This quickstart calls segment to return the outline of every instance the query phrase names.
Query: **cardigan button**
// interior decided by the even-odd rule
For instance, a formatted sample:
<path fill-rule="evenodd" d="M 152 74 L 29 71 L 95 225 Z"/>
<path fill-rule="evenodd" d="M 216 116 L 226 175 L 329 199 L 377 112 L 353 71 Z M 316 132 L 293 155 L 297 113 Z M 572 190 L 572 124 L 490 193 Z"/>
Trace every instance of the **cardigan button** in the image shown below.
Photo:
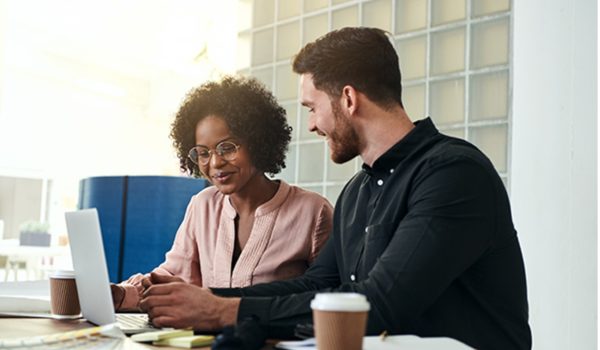
<path fill-rule="evenodd" d="M 351 281 L 355 281 L 356 280 L 356 276 L 353 274 L 351 274 L 350 277 Z"/>
<path fill-rule="evenodd" d="M 383 181 L 382 179 L 379 179 L 377 182 L 378 185 L 381 186 L 382 186 L 384 182 Z"/>

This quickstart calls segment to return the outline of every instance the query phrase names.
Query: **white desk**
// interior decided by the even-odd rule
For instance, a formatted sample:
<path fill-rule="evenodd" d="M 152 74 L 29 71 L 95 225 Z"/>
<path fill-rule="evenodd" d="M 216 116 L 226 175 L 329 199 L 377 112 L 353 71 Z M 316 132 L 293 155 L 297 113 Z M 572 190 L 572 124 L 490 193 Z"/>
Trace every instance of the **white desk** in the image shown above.
<path fill-rule="evenodd" d="M 42 274 L 44 265 L 41 261 L 45 258 L 49 258 L 66 257 L 70 256 L 70 250 L 68 246 L 51 246 L 47 247 L 29 246 L 19 246 L 19 239 L 6 239 L 0 241 L 0 256 L 7 256 L 5 266 L 0 266 L 0 268 L 4 268 L 4 281 L 7 281 L 11 272 L 13 271 L 14 279 L 18 281 L 18 268 L 21 263 L 25 264 L 28 275 L 33 274 L 34 279 L 39 279 L 43 278 Z M 51 269 L 52 264 L 45 264 Z"/>

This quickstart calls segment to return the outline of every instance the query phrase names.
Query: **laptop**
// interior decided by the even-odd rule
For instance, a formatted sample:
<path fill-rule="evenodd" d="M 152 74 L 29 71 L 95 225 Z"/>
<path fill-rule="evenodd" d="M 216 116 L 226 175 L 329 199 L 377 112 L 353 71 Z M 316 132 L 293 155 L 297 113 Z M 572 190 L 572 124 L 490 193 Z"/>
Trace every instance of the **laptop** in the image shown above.
<path fill-rule="evenodd" d="M 132 334 L 158 330 L 149 323 L 147 314 L 133 313 L 116 314 L 114 310 L 103 246 L 100 225 L 97 210 L 93 208 L 65 213 L 68 234 L 79 299 L 83 317 L 90 322 L 100 326 L 115 323 L 126 334 Z"/>

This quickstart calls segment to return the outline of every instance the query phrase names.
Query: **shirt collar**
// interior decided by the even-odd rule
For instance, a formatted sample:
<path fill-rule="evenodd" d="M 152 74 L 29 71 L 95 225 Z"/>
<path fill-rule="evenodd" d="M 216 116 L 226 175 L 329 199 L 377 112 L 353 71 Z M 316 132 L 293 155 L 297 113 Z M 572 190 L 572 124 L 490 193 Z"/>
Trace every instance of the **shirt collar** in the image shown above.
<path fill-rule="evenodd" d="M 255 217 L 266 215 L 276 209 L 280 208 L 283 203 L 287 198 L 291 190 L 291 186 L 283 180 L 276 180 L 280 182 L 278 190 L 272 198 L 258 207 L 255 212 Z M 237 213 L 235 209 L 231 203 L 231 199 L 229 195 L 224 195 L 223 205 L 224 207 L 224 213 L 232 219 L 236 219 Z"/>
<path fill-rule="evenodd" d="M 375 161 L 371 167 L 363 163 L 362 168 L 367 174 L 371 175 L 382 172 L 389 173 L 391 168 L 393 169 L 410 154 L 414 152 L 418 148 L 427 143 L 430 138 L 440 133 L 439 132 L 433 123 L 430 117 L 414 122 L 415 127 L 411 131 L 377 159 Z"/>

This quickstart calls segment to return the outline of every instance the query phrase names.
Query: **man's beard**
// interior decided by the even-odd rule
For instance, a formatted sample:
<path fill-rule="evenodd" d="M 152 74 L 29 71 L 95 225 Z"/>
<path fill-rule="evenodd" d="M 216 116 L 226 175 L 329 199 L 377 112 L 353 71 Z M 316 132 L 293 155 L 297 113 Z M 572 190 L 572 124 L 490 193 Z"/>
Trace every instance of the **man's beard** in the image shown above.
<path fill-rule="evenodd" d="M 338 164 L 345 163 L 360 154 L 360 143 L 358 135 L 336 102 L 332 102 L 332 111 L 335 121 L 335 127 L 333 131 L 328 134 L 331 157 L 332 161 Z"/>

